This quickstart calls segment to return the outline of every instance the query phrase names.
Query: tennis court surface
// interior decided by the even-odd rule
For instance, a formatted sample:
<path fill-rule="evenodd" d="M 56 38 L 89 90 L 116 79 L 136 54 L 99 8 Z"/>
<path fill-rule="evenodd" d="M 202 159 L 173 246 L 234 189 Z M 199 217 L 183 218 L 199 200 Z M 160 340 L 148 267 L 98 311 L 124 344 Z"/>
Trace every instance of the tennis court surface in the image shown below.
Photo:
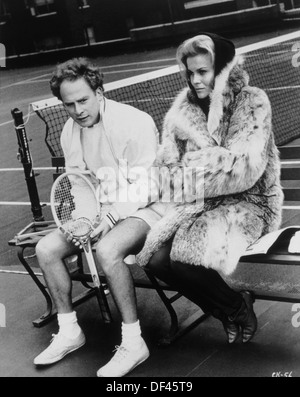
<path fill-rule="evenodd" d="M 259 302 L 255 305 L 261 327 L 254 342 L 248 346 L 226 346 L 223 329 L 213 318 L 167 349 L 157 348 L 156 342 L 163 328 L 168 326 L 168 319 L 162 304 L 154 291 L 138 290 L 139 308 L 145 336 L 152 350 L 151 359 L 129 376 L 159 377 L 164 376 L 178 377 L 221 376 L 271 376 L 275 372 L 293 372 L 293 376 L 300 376 L 299 351 L 299 330 L 292 321 L 296 313 L 290 304 Z M 55 322 L 41 329 L 34 329 L 30 322 L 45 311 L 44 302 L 29 276 L 1 273 L 0 278 L 0 302 L 6 306 L 6 328 L 0 328 L 0 350 L 5 358 L 0 365 L 0 376 L 50 377 L 55 376 L 94 376 L 98 368 L 109 359 L 115 343 L 118 339 L 118 314 L 113 310 L 116 323 L 104 327 L 99 315 L 96 301 L 92 300 L 78 308 L 79 318 L 88 338 L 87 346 L 54 367 L 39 371 L 32 366 L 32 360 L 48 343 L 52 333 L 57 332 Z M 300 135 L 300 66 L 300 31 L 287 37 L 239 49 L 239 53 L 245 56 L 245 67 L 251 76 L 251 84 L 266 89 L 273 106 L 276 141 L 278 145 L 294 145 Z M 22 85 L 14 83 L 13 73 L 9 77 L 6 85 L 0 80 L 1 95 L 9 84 L 15 107 L 20 107 L 26 116 L 29 101 L 35 105 L 30 108 L 31 116 L 26 124 L 35 171 L 39 174 L 37 182 L 41 202 L 47 205 L 42 209 L 46 219 L 51 219 L 48 203 L 53 171 L 50 157 L 62 155 L 58 141 L 61 128 L 66 119 L 66 115 L 58 102 L 47 99 L 49 72 L 47 67 L 40 74 L 30 70 L 31 76 L 22 80 Z M 20 164 L 16 161 L 17 143 L 15 133 L 10 121 L 11 98 L 6 101 L 5 95 L 1 97 L 1 117 L 0 128 L 4 144 L 1 148 L 1 179 L 3 186 L 0 196 L 1 237 L 0 256 L 0 269 L 7 272 L 24 270 L 19 264 L 14 250 L 6 245 L 9 240 L 32 220 L 27 190 Z M 106 87 L 108 97 L 133 105 L 152 114 L 160 130 L 163 117 L 176 95 L 184 84 L 175 65 L 174 48 L 167 53 L 160 54 L 161 58 L 156 64 L 143 63 L 140 68 L 169 68 L 117 82 L 109 83 Z M 283 288 L 294 288 L 300 291 L 300 272 L 283 267 L 275 268 L 268 266 L 259 268 L 252 266 L 246 269 L 239 269 L 236 275 L 247 283 L 257 280 L 268 288 L 281 284 Z M 284 226 L 291 224 L 300 224 L 299 202 L 293 207 L 284 209 Z M 191 303 L 184 301 L 178 307 L 181 317 L 185 318 L 196 309 Z M 28 91 L 28 98 L 18 100 L 19 87 Z M 49 129 L 45 144 L 45 124 L 37 114 L 47 122 Z M 36 272 L 40 272 L 33 257 L 31 262 Z"/>

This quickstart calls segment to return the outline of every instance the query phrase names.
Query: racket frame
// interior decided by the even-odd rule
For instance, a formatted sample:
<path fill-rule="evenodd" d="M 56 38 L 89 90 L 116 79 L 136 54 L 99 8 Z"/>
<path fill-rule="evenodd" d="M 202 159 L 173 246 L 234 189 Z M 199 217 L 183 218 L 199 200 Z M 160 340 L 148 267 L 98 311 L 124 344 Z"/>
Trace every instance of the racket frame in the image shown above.
<path fill-rule="evenodd" d="M 78 241 L 81 245 L 85 254 L 87 262 L 92 279 L 97 298 L 100 308 L 103 319 L 105 323 L 112 323 L 112 318 L 105 291 L 103 284 L 101 282 L 94 258 L 92 248 L 90 236 L 91 232 L 81 238 L 76 238 L 74 235 L 74 240 Z M 57 187 L 62 179 L 70 176 L 74 176 L 80 178 L 85 181 L 92 191 L 94 195 L 96 201 L 97 207 L 97 216 L 100 216 L 101 209 L 101 205 L 97 197 L 96 191 L 93 185 L 85 175 L 90 175 L 89 171 L 85 173 L 73 172 L 66 172 L 57 178 L 52 187 L 50 200 L 52 213 L 54 220 L 59 229 L 64 233 L 67 233 L 57 215 L 56 211 L 56 207 L 55 192 Z M 72 233 L 68 232 L 72 237 L 73 237 Z M 93 226 L 91 231 L 93 231 Z"/>

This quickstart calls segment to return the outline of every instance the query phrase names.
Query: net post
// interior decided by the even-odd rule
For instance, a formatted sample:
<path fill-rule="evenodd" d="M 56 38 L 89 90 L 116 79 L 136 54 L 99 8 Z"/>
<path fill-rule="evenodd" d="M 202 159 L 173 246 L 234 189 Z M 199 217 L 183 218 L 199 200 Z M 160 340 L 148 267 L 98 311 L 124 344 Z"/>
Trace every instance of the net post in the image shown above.
<path fill-rule="evenodd" d="M 25 127 L 23 118 L 23 114 L 20 110 L 16 108 L 11 111 L 12 116 L 14 120 L 18 143 L 20 160 L 23 166 L 28 191 L 31 203 L 31 209 L 33 216 L 35 222 L 39 222 L 44 221 L 43 215 L 36 183 L 33 167 L 31 154 L 29 148 L 28 140 Z"/>

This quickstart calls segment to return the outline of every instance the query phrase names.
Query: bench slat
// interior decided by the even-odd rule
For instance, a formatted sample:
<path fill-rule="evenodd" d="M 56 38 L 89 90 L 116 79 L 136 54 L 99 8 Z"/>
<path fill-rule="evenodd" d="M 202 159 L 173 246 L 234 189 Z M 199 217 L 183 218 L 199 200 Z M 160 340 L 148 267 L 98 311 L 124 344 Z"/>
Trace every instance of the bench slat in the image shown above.
<path fill-rule="evenodd" d="M 281 170 L 281 180 L 300 180 L 300 168 L 294 167 L 282 167 Z"/>
<path fill-rule="evenodd" d="M 278 148 L 280 152 L 281 158 L 282 159 L 290 160 L 291 159 L 300 159 L 300 146 L 287 146 L 283 147 L 280 147 Z"/>
<path fill-rule="evenodd" d="M 240 262 L 244 263 L 267 264 L 295 266 L 300 266 L 300 254 L 291 254 L 285 253 L 287 254 L 264 254 L 248 256 L 243 256 L 240 260 Z"/>
<path fill-rule="evenodd" d="M 293 303 L 300 303 L 300 293 L 298 294 L 294 294 L 275 292 L 267 292 L 253 289 L 252 292 L 253 291 L 255 295 L 256 300 L 261 300 L 278 302 Z"/>
<path fill-rule="evenodd" d="M 284 193 L 285 201 L 300 201 L 300 187 L 298 188 L 285 188 L 283 189 Z"/>

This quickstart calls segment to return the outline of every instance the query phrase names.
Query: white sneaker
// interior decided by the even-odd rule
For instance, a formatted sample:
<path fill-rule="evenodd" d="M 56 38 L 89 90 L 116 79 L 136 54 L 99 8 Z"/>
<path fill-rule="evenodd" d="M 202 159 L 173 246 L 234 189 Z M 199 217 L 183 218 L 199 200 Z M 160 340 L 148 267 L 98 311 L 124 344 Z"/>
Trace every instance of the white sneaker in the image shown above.
<path fill-rule="evenodd" d="M 116 353 L 110 362 L 105 366 L 100 369 L 97 374 L 97 377 L 123 377 L 145 361 L 149 358 L 150 354 L 147 345 L 143 340 L 142 348 L 136 351 L 129 350 L 122 346 L 116 348 Z"/>
<path fill-rule="evenodd" d="M 53 335 L 53 338 L 49 347 L 37 357 L 34 359 L 34 364 L 38 366 L 50 365 L 55 363 L 63 359 L 67 355 L 77 350 L 86 344 L 86 340 L 85 336 L 81 330 L 80 335 L 74 340 L 70 339 L 66 337 L 60 333 L 57 335 Z"/>

